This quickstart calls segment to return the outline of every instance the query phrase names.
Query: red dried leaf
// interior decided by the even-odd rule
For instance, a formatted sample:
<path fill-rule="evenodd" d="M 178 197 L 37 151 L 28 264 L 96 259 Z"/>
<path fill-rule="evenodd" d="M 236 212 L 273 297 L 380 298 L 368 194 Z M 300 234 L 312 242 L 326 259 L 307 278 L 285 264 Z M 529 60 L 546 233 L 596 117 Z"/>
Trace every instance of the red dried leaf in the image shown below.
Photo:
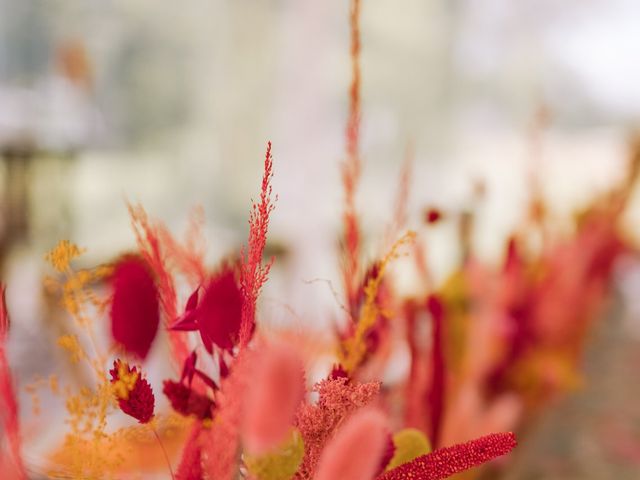
<path fill-rule="evenodd" d="M 125 413 L 136 419 L 143 424 L 149 422 L 153 416 L 154 412 L 155 400 L 151 387 L 147 380 L 142 378 L 136 367 L 131 368 L 126 362 L 121 362 L 119 359 L 114 362 L 114 368 L 110 372 L 112 378 L 111 383 L 116 384 L 120 381 L 126 382 L 127 379 L 121 377 L 123 371 L 128 378 L 134 378 L 133 385 L 126 388 L 126 392 L 116 390 L 116 396 L 120 409 Z"/>
<path fill-rule="evenodd" d="M 236 281 L 233 271 L 229 268 L 225 268 L 219 274 L 212 278 L 205 288 L 200 304 L 197 309 L 198 325 L 203 342 L 208 352 L 212 353 L 212 343 L 223 349 L 231 349 L 237 343 L 240 331 L 243 306 L 243 295 Z"/>
<path fill-rule="evenodd" d="M 421 456 L 378 477 L 378 480 L 413 480 L 417 479 L 430 480 L 440 480 L 460 472 L 468 470 L 510 452 L 517 444 L 514 433 L 495 433 L 461 444 L 439 449 L 429 454 Z"/>
<path fill-rule="evenodd" d="M 146 264 L 140 259 L 133 257 L 129 257 L 122 260 L 116 265 L 112 280 L 113 288 L 113 296 L 111 306 L 111 320 L 112 334 L 115 341 L 123 346 L 127 352 L 135 355 L 142 359 L 146 359 L 158 329 L 159 319 L 159 310 L 158 295 L 154 280 Z"/>

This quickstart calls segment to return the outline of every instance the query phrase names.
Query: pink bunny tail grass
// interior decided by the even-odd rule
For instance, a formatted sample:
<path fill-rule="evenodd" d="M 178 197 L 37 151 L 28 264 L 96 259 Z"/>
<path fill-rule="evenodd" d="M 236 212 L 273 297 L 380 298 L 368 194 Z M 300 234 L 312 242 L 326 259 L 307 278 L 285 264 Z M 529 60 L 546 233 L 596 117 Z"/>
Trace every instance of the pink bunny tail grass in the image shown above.
<path fill-rule="evenodd" d="M 372 480 L 379 470 L 381 459 L 386 450 L 388 434 L 387 422 L 385 416 L 379 411 L 366 409 L 359 411 L 350 418 L 327 445 L 322 453 L 314 480 Z"/>
<path fill-rule="evenodd" d="M 380 476 L 377 480 L 413 480 L 417 479 L 428 480 L 439 480 L 444 479 L 456 473 L 465 471 L 508 453 L 517 445 L 514 433 L 507 433 L 495 433 L 461 444 L 439 449 L 429 454 L 421 456 Z"/>
<path fill-rule="evenodd" d="M 254 357 L 253 380 L 248 390 L 245 405 L 246 411 L 244 417 L 244 440 L 247 451 L 254 455 L 260 455 L 280 445 L 286 438 L 292 427 L 295 413 L 304 395 L 304 379 L 303 366 L 300 358 L 294 349 L 283 343 L 277 343 L 268 346 Z"/>
<path fill-rule="evenodd" d="M 13 385 L 12 378 L 5 350 L 5 341 L 8 335 L 9 321 L 5 300 L 5 286 L 0 283 L 0 429 L 3 433 L 3 437 L 0 437 L 0 472 L 8 478 L 19 480 L 27 478 L 21 455 L 21 445 L 19 427 L 19 417 L 18 406 Z M 6 445 L 4 439 L 6 437 Z"/>
<path fill-rule="evenodd" d="M 200 435 L 202 428 L 201 422 L 196 422 L 193 427 L 182 453 L 181 461 L 175 476 L 176 480 L 203 480 L 202 455 L 202 445 L 200 439 Z"/>

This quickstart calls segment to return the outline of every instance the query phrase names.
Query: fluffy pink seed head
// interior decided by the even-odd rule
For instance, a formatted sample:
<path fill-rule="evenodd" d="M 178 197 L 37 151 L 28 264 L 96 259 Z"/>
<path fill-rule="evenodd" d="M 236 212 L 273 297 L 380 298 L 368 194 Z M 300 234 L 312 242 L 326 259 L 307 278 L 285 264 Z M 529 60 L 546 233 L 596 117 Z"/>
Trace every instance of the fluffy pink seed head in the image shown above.
<path fill-rule="evenodd" d="M 388 432 L 387 420 L 381 412 L 369 408 L 358 412 L 351 417 L 328 444 L 323 451 L 320 458 L 314 480 L 372 480 L 378 472 L 381 460 L 386 447 Z"/>
<path fill-rule="evenodd" d="M 247 394 L 245 406 L 246 410 L 244 421 L 244 441 L 248 452 L 255 455 L 265 453 L 281 444 L 285 440 L 292 426 L 295 413 L 304 393 L 304 377 L 301 359 L 294 349 L 283 343 L 275 343 L 266 347 L 255 356 L 253 372 Z"/>

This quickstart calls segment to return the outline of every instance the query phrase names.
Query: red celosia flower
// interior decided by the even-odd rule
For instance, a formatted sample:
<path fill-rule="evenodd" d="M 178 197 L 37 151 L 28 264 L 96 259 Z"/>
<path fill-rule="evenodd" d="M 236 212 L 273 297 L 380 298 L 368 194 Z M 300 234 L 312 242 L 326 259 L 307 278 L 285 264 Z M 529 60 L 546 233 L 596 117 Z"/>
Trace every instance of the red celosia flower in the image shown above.
<path fill-rule="evenodd" d="M 124 347 L 126 351 L 144 360 L 147 356 L 157 332 L 159 321 L 159 308 L 158 295 L 153 278 L 146 264 L 140 259 L 133 257 L 128 257 L 119 262 L 116 266 L 113 276 L 113 295 L 111 307 L 111 323 L 113 339 Z"/>
<path fill-rule="evenodd" d="M 237 342 L 240 330 L 243 304 L 243 296 L 234 274 L 231 268 L 225 267 L 209 281 L 200 300 L 198 299 L 199 287 L 188 299 L 184 314 L 179 317 L 170 328 L 174 330 L 191 331 L 198 330 L 200 334 L 205 347 L 209 353 L 213 353 L 213 344 L 224 349 L 232 349 Z"/>
<path fill-rule="evenodd" d="M 212 418 L 212 413 L 215 403 L 208 397 L 194 391 L 189 387 L 180 382 L 176 382 L 171 380 L 165 380 L 163 383 L 163 392 L 169 400 L 174 410 L 181 414 L 186 416 L 193 415 L 200 419 L 208 419 Z"/>
<path fill-rule="evenodd" d="M 378 480 L 413 480 L 417 479 L 430 480 L 438 480 L 446 478 L 456 473 L 464 471 L 508 453 L 517 445 L 515 435 L 510 433 L 495 433 L 461 444 L 439 449 L 429 454 L 421 456 L 410 462 L 396 468 L 379 477 Z"/>
<path fill-rule="evenodd" d="M 148 423 L 153 416 L 155 399 L 150 385 L 147 380 L 142 378 L 136 367 L 132 368 L 125 362 L 118 360 L 114 361 L 114 368 L 109 371 L 112 377 L 111 381 L 120 409 L 125 413 L 135 418 L 141 423 Z"/>

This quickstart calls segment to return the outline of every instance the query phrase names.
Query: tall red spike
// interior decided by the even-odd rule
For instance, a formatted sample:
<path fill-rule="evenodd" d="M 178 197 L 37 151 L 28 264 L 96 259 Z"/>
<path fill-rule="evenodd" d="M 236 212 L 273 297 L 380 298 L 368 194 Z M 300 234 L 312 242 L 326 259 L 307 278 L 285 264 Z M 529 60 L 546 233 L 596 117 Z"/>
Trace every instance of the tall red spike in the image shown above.
<path fill-rule="evenodd" d="M 255 317 L 256 303 L 261 289 L 267 279 L 273 260 L 263 266 L 262 259 L 266 243 L 269 223 L 269 217 L 275 207 L 271 198 L 272 190 L 271 181 L 273 174 L 273 165 L 271 153 L 271 142 L 268 142 L 264 165 L 264 172 L 261 187 L 260 202 L 257 204 L 253 203 L 249 219 L 249 225 L 248 246 L 241 251 L 241 277 L 240 281 L 244 297 L 242 309 L 242 318 L 239 337 L 241 346 L 246 345 L 251 338 L 255 327 Z"/>

